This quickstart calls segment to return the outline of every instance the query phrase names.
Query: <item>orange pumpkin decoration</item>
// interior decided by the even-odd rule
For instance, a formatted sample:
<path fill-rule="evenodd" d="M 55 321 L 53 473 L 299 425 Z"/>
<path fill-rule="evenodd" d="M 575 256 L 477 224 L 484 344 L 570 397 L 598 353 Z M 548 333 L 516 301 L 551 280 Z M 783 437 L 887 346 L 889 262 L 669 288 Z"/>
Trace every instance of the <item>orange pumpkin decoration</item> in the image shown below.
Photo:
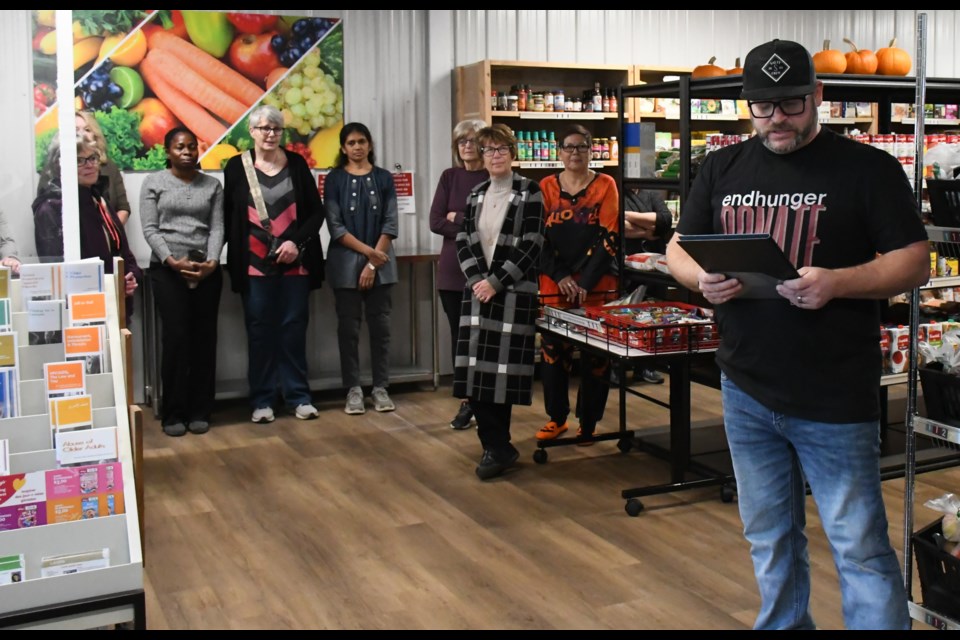
<path fill-rule="evenodd" d="M 735 61 L 735 67 L 727 70 L 725 75 L 742 75 L 743 69 L 741 66 L 741 58 L 737 57 Z"/>
<path fill-rule="evenodd" d="M 823 50 L 816 53 L 812 56 L 815 70 L 819 74 L 843 74 L 847 67 L 847 60 L 843 53 L 838 50 L 830 49 L 830 40 L 824 40 Z"/>
<path fill-rule="evenodd" d="M 845 54 L 847 65 L 845 73 L 850 74 L 864 74 L 868 75 L 873 74 L 877 71 L 878 62 L 877 57 L 870 49 L 858 49 L 856 45 L 848 38 L 842 39 L 852 47 L 852 51 Z"/>
<path fill-rule="evenodd" d="M 722 76 L 726 76 L 726 70 L 714 64 L 716 58 L 715 56 L 710 58 L 707 64 L 695 67 L 691 75 L 692 78 L 701 78 Z"/>
<path fill-rule="evenodd" d="M 881 75 L 900 76 L 906 76 L 909 72 L 912 66 L 912 58 L 906 51 L 900 48 L 896 47 L 896 38 L 892 38 L 888 47 L 884 47 L 877 51 L 877 56 L 878 62 L 877 73 Z"/>

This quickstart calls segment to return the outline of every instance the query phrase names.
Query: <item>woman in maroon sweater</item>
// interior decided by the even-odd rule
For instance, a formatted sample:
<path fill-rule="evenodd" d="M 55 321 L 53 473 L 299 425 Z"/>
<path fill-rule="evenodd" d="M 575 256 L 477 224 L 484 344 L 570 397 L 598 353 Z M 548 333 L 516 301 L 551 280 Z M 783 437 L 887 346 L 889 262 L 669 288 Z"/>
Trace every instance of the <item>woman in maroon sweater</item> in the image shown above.
<path fill-rule="evenodd" d="M 471 119 L 459 122 L 453 129 L 452 140 L 452 149 L 455 166 L 444 171 L 440 178 L 430 212 L 430 230 L 443 237 L 437 277 L 439 297 L 450 326 L 451 342 L 451 357 L 454 357 L 460 317 L 460 306 L 465 285 L 465 277 L 461 270 L 457 256 L 455 238 L 461 229 L 470 191 L 489 177 L 483 163 L 476 140 L 476 133 L 488 125 L 482 120 Z M 457 414 L 450 424 L 453 429 L 461 430 L 469 428 L 473 415 L 468 400 L 463 400 Z"/>

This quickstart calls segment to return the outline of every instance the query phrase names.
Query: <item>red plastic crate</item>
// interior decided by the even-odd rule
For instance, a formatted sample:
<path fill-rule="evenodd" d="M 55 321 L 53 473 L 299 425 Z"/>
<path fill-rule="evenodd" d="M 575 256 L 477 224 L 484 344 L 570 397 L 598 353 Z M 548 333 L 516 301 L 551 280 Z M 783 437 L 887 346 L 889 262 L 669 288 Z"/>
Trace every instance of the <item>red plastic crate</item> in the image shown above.
<path fill-rule="evenodd" d="M 719 344 L 719 336 L 716 324 L 712 319 L 712 311 L 693 305 L 677 302 L 657 302 L 652 301 L 629 305 L 585 308 L 587 317 L 599 320 L 603 323 L 605 339 L 650 353 L 662 353 L 682 351 L 695 351 L 711 348 L 716 348 Z M 621 310 L 639 311 L 671 308 L 681 310 L 704 319 L 702 323 L 644 324 L 616 311 Z"/>

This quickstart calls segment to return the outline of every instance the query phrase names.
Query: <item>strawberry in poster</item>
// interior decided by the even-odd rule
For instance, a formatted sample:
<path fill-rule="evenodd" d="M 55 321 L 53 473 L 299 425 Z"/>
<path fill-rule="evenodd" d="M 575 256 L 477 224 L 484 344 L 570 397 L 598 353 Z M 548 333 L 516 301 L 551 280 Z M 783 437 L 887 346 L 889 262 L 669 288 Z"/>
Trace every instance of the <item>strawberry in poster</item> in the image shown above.
<path fill-rule="evenodd" d="M 121 170 L 157 170 L 166 166 L 162 142 L 167 131 L 182 124 L 191 130 L 201 142 L 201 162 L 204 168 L 219 169 L 225 160 L 251 145 L 245 115 L 264 100 L 282 108 L 285 119 L 284 143 L 288 149 L 302 153 L 315 165 L 314 154 L 335 159 L 343 113 L 342 25 L 337 19 L 183 10 L 74 12 L 74 30 L 83 35 L 102 26 L 99 35 L 87 35 L 73 45 L 77 75 L 74 107 L 93 111 L 108 143 L 108 154 Z M 50 137 L 56 134 L 56 108 L 44 103 L 46 111 L 37 119 L 37 166 L 42 166 Z M 35 86 L 35 106 L 47 100 L 44 86 Z M 38 29 L 51 19 L 49 11 L 36 11 Z M 99 40 L 96 54 L 89 59 L 94 44 L 79 44 Z M 326 149 L 332 136 L 334 149 Z"/>

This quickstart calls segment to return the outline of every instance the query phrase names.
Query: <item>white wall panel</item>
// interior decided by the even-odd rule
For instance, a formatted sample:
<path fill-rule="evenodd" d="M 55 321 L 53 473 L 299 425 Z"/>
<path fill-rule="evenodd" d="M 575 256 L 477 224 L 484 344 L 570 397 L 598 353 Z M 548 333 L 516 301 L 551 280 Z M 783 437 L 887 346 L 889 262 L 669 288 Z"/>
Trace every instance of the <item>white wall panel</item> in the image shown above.
<path fill-rule="evenodd" d="M 0 213 L 6 220 L 10 232 L 18 244 L 21 256 L 35 255 L 31 205 L 35 191 L 33 170 L 35 159 L 33 132 L 32 68 L 31 63 L 31 31 L 29 11 L 4 11 L 4 19 L 0 21 L 0 60 L 2 60 L 3 98 L 0 102 L 0 120 L 3 124 L 4 153 L 0 154 Z"/>
<path fill-rule="evenodd" d="M 548 60 L 547 49 L 548 32 L 547 27 L 547 12 L 540 10 L 521 10 L 516 12 L 517 16 L 517 42 L 518 60 Z M 523 56 L 534 56 L 529 58 Z"/>

